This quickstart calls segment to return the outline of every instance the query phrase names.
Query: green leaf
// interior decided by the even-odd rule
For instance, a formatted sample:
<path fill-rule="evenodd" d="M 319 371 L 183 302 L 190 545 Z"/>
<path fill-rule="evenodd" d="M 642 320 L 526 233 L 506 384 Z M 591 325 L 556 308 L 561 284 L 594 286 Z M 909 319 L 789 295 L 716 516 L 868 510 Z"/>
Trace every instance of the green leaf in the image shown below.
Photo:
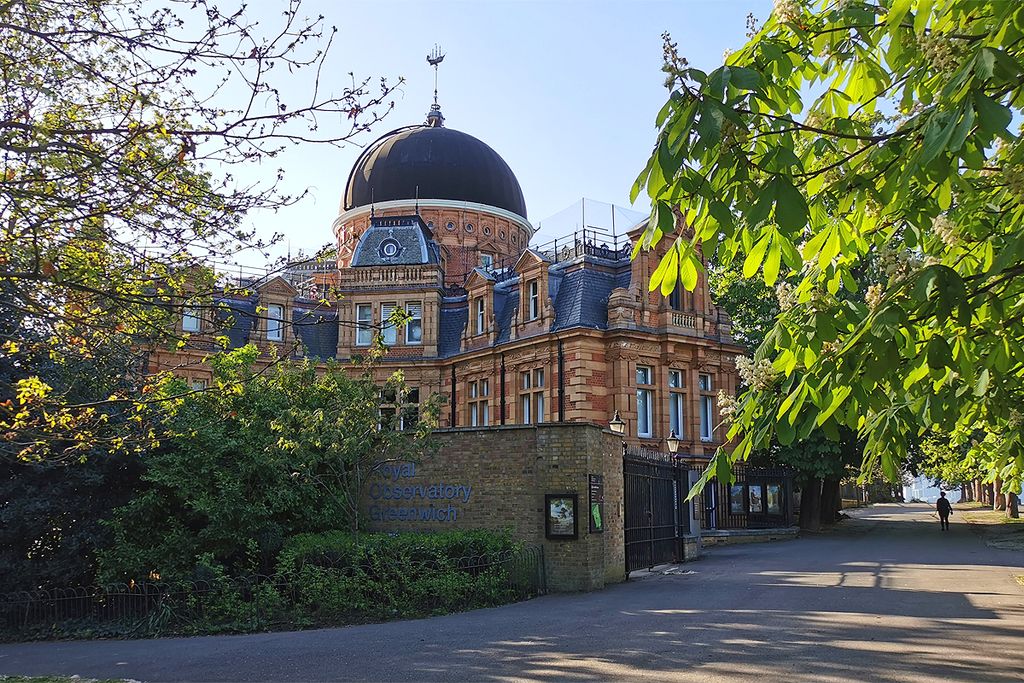
<path fill-rule="evenodd" d="M 766 251 L 769 245 L 771 236 L 771 232 L 766 230 L 748 254 L 744 262 L 743 271 L 744 278 L 750 278 L 754 276 L 760 268 L 764 260 Z"/>
<path fill-rule="evenodd" d="M 751 91 L 760 89 L 762 86 L 762 80 L 760 74 L 756 71 L 752 69 L 744 67 L 735 67 L 730 67 L 731 74 L 730 83 L 737 88 Z"/>
<path fill-rule="evenodd" d="M 776 203 L 776 221 L 780 226 L 789 231 L 796 231 L 801 229 L 806 225 L 808 216 L 808 207 L 802 193 L 785 177 L 777 176 Z"/>
<path fill-rule="evenodd" d="M 1009 108 L 981 93 L 975 93 L 974 98 L 980 128 L 987 133 L 998 135 L 1005 134 L 1007 128 L 1012 120 L 1012 114 Z"/>
<path fill-rule="evenodd" d="M 973 392 L 974 396 L 979 397 L 984 397 L 988 390 L 990 378 L 989 369 L 985 367 L 978 375 Z"/>
<path fill-rule="evenodd" d="M 953 366 L 953 361 L 952 354 L 948 343 L 944 337 L 940 336 L 935 336 L 928 343 L 926 352 L 928 365 L 934 369 L 940 369 Z"/>
<path fill-rule="evenodd" d="M 773 239 L 771 246 L 767 253 L 763 271 L 765 284 L 770 287 L 774 285 L 777 280 L 780 268 L 781 250 L 779 243 L 777 239 Z"/>
<path fill-rule="evenodd" d="M 852 391 L 852 386 L 840 386 L 829 392 L 830 399 L 826 408 L 818 416 L 816 422 L 818 426 L 824 424 L 849 396 Z"/>

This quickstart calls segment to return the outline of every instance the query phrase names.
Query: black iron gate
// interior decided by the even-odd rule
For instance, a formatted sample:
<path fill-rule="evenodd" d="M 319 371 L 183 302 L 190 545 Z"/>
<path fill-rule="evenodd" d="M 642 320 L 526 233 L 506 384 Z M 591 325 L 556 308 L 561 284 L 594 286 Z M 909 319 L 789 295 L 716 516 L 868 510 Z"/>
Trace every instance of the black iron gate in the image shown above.
<path fill-rule="evenodd" d="M 684 536 L 689 530 L 689 516 L 686 498 L 689 487 L 689 466 L 670 455 L 645 449 L 632 447 L 624 450 L 624 519 L 626 572 L 672 562 L 684 560 Z"/>

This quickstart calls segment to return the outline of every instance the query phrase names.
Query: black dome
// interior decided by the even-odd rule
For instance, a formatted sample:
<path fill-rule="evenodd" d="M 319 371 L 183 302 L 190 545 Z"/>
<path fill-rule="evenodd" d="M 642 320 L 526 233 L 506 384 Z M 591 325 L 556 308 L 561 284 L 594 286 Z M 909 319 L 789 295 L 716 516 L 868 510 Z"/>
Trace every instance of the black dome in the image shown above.
<path fill-rule="evenodd" d="M 490 147 L 473 136 L 440 126 L 413 126 L 391 132 L 371 144 L 360 156 L 350 174 L 345 193 L 344 210 L 392 200 L 414 200 L 418 194 L 419 198 L 467 201 L 505 209 L 526 219 L 526 206 L 519 183 L 507 163 Z"/>

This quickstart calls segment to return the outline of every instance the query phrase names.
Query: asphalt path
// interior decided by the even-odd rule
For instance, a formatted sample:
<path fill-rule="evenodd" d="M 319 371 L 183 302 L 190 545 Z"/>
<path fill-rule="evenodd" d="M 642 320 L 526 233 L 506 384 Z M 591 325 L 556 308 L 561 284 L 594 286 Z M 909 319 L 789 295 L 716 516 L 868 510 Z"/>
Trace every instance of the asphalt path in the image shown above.
<path fill-rule="evenodd" d="M 151 681 L 318 681 L 322 680 L 533 681 L 651 680 L 740 681 L 1024 681 L 1024 588 L 1015 577 L 1024 574 L 1024 553 L 986 547 L 979 529 L 953 519 L 952 529 L 944 533 L 926 505 L 892 505 L 862 509 L 832 532 L 789 541 L 712 549 L 703 559 L 662 572 L 635 574 L 631 581 L 595 593 L 548 596 L 514 605 L 428 619 L 314 631 L 149 640 L 36 643 L 0 646 L 0 674 L 112 677 Z"/>

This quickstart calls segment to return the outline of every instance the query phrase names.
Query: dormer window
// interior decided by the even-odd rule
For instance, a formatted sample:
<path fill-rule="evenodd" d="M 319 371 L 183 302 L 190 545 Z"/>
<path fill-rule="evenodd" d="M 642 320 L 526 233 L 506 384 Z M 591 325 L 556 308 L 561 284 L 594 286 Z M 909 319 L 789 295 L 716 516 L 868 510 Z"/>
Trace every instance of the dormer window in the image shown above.
<path fill-rule="evenodd" d="M 493 270 L 494 264 L 494 255 L 486 253 L 482 253 L 480 256 L 480 262 L 482 268 L 489 271 Z"/>
<path fill-rule="evenodd" d="M 182 328 L 184 332 L 193 333 L 199 332 L 201 328 L 201 317 L 200 310 L 196 307 L 185 307 L 183 314 Z"/>
<path fill-rule="evenodd" d="M 483 334 L 485 330 L 485 300 L 483 297 L 479 297 L 475 300 L 476 304 L 476 334 Z"/>
<path fill-rule="evenodd" d="M 385 258 L 394 258 L 398 256 L 401 250 L 398 241 L 394 239 L 386 239 L 381 244 L 379 250 L 381 256 Z"/>
<path fill-rule="evenodd" d="M 282 341 L 283 337 L 283 326 L 284 310 L 283 306 L 273 304 L 268 306 L 267 311 L 267 339 L 273 341 Z"/>
<path fill-rule="evenodd" d="M 539 306 L 539 281 L 535 279 L 528 283 L 528 301 L 527 320 L 536 320 L 539 316 L 540 311 Z"/>

